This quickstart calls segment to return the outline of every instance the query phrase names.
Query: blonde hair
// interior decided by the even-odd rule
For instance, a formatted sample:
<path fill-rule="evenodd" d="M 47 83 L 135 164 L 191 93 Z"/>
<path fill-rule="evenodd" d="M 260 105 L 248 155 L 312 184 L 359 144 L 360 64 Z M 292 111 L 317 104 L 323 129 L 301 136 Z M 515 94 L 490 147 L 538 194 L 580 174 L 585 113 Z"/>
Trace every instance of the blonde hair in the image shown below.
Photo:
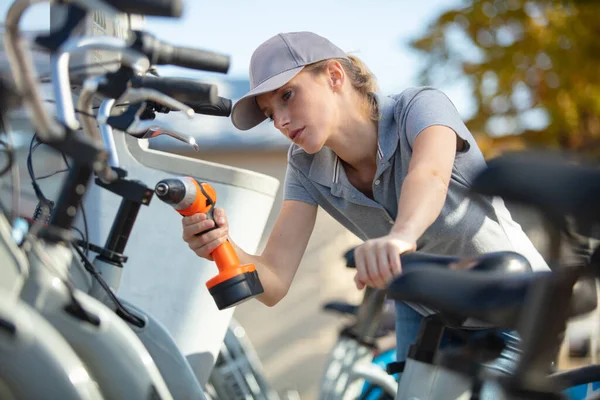
<path fill-rule="evenodd" d="M 375 121 L 379 120 L 379 112 L 376 99 L 373 93 L 378 91 L 378 87 L 375 76 L 372 74 L 364 62 L 354 55 L 348 55 L 348 59 L 336 58 L 335 60 L 339 62 L 348 76 L 353 87 L 358 93 L 362 101 L 362 106 L 369 118 Z M 327 59 L 309 65 L 305 67 L 305 71 L 310 71 L 316 74 L 322 73 L 331 59 Z"/>

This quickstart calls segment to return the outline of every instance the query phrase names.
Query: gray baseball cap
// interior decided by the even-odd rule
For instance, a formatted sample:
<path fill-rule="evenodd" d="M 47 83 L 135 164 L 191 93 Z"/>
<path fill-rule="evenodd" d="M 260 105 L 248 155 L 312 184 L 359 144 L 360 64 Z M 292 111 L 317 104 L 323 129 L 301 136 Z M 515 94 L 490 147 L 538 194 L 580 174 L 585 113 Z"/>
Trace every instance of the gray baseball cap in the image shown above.
<path fill-rule="evenodd" d="M 255 96 L 273 91 L 283 86 L 294 77 L 307 65 L 327 59 L 338 58 L 348 59 L 346 53 L 325 38 L 311 32 L 290 32 L 277 34 L 264 42 L 255 50 L 251 58 L 249 71 L 250 77 L 250 91 L 234 104 L 231 115 L 232 121 L 235 127 L 241 130 L 251 129 L 267 118 L 257 105 Z"/>

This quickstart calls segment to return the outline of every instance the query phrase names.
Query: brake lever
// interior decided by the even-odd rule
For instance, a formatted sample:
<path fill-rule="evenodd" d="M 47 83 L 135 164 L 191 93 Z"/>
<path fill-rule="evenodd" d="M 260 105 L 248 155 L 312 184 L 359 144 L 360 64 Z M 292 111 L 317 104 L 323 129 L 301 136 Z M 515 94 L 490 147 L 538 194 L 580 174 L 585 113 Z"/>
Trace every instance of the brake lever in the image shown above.
<path fill-rule="evenodd" d="M 164 128 L 159 126 L 153 126 L 148 128 L 145 132 L 139 135 L 133 135 L 136 137 L 142 139 L 148 139 L 156 137 L 165 134 L 179 140 L 192 146 L 197 153 L 199 151 L 199 147 L 194 137 L 189 135 L 187 138 L 183 135 L 173 131 Z"/>
<path fill-rule="evenodd" d="M 144 102 L 150 100 L 175 110 L 180 110 L 190 119 L 192 119 L 194 115 L 194 110 L 185 104 L 163 93 L 153 89 L 145 88 L 129 88 L 125 94 L 117 101 L 121 103 L 125 101 L 132 103 Z"/>
<path fill-rule="evenodd" d="M 148 139 L 156 137 L 162 134 L 165 134 L 192 146 L 196 152 L 200 150 L 196 142 L 192 136 L 187 137 L 163 126 L 153 120 L 146 119 L 142 120 L 140 116 L 146 109 L 146 102 L 143 102 L 135 104 L 131 104 L 127 110 L 122 115 L 109 117 L 107 114 L 98 113 L 98 121 L 101 127 L 107 125 L 111 127 L 125 132 L 130 135 L 139 139 Z"/>

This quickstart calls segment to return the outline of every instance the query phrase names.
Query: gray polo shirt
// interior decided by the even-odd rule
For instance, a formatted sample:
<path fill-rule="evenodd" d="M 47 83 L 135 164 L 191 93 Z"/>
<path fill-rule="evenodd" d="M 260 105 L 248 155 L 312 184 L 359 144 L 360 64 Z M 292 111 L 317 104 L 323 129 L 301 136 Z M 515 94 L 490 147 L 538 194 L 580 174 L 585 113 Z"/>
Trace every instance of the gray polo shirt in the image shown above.
<path fill-rule="evenodd" d="M 389 233 L 398 213 L 398 203 L 402 184 L 407 174 L 415 138 L 426 128 L 433 125 L 444 125 L 454 130 L 466 143 L 465 149 L 457 153 L 455 159 L 445 203 L 437 220 L 431 225 L 417 242 L 417 250 L 435 254 L 463 256 L 472 256 L 486 252 L 508 250 L 519 252 L 529 260 L 535 270 L 548 268 L 545 262 L 517 223 L 513 220 L 501 198 L 470 194 L 469 187 L 477 173 L 486 165 L 483 155 L 453 104 L 445 94 L 436 89 L 428 87 L 409 88 L 395 96 L 376 95 L 381 116 L 378 131 L 377 169 L 372 188 L 374 200 L 367 197 L 349 182 L 339 158 L 327 147 L 312 156 L 293 143 L 288 152 L 288 165 L 284 188 L 284 199 L 301 201 L 320 206 L 344 226 L 363 240 L 380 237 Z"/>

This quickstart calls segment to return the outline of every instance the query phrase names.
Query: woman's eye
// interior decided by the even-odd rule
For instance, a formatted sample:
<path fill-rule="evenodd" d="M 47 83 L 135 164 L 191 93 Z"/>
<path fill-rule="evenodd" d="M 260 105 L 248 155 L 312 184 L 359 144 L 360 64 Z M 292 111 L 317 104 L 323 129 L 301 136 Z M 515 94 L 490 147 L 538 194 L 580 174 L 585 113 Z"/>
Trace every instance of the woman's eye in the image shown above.
<path fill-rule="evenodd" d="M 290 91 L 292 90 L 289 90 L 285 92 L 282 97 L 285 101 L 289 100 L 290 97 L 292 92 Z"/>

